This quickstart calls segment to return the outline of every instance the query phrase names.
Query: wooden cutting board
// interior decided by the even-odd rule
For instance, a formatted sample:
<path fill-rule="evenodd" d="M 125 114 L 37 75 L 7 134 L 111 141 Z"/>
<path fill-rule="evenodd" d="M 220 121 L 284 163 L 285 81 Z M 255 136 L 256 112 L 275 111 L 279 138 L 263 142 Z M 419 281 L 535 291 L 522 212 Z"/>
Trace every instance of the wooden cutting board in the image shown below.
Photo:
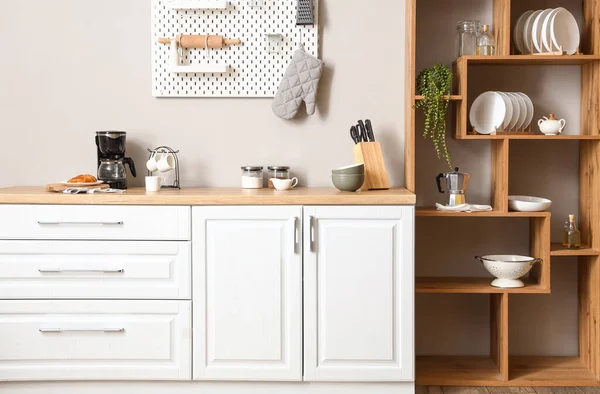
<path fill-rule="evenodd" d="M 76 186 L 61 184 L 47 184 L 44 189 L 48 192 L 62 192 L 69 188 L 76 187 L 78 186 Z M 89 186 L 86 188 L 93 189 L 105 189 L 109 188 L 109 184 L 101 184 L 93 186 Z"/>

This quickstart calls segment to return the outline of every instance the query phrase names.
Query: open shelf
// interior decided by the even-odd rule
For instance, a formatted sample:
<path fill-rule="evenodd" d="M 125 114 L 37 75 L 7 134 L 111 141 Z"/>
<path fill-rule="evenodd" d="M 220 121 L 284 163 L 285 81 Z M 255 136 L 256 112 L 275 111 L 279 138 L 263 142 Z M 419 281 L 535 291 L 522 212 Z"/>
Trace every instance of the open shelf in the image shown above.
<path fill-rule="evenodd" d="M 439 211 L 434 207 L 417 207 L 416 212 L 416 217 L 496 217 L 519 218 L 544 217 L 550 217 L 550 212 L 505 212 L 496 210 L 483 212 L 475 212 L 471 213 L 461 212 L 453 212 Z"/>
<path fill-rule="evenodd" d="M 547 136 L 542 134 L 528 135 L 490 135 L 470 134 L 465 135 L 456 135 L 455 139 L 466 140 L 505 140 L 503 139 L 512 140 L 600 140 L 600 135 L 567 135 Z"/>
<path fill-rule="evenodd" d="M 510 378 L 509 383 L 519 386 L 595 386 L 600 384 L 600 382 L 594 375 L 581 361 L 579 357 L 518 356 L 510 356 Z"/>
<path fill-rule="evenodd" d="M 503 382 L 498 368 L 490 356 L 416 356 L 416 385 L 441 386 L 496 386 Z"/>
<path fill-rule="evenodd" d="M 450 97 L 449 95 L 450 101 L 461 101 L 465 98 L 463 96 L 459 95 L 451 95 Z M 424 99 L 425 98 L 421 95 L 416 95 L 414 99 L 416 100 L 414 101 L 420 101 Z M 449 98 L 447 97 L 449 96 L 444 96 L 445 99 Z"/>
<path fill-rule="evenodd" d="M 555 257 L 564 256 L 566 257 L 571 256 L 596 256 L 600 255 L 600 250 L 591 247 L 587 245 L 582 245 L 581 248 L 575 249 L 568 249 L 563 247 L 561 243 L 551 243 L 551 251 L 550 255 Z"/>
<path fill-rule="evenodd" d="M 415 287 L 417 293 L 452 294 L 495 294 L 500 293 L 523 294 L 546 294 L 550 293 L 550 289 L 545 289 L 538 284 L 530 282 L 524 279 L 526 286 L 522 288 L 508 289 L 503 289 L 491 286 L 490 283 L 495 278 L 455 277 L 417 277 Z"/>
<path fill-rule="evenodd" d="M 464 56 L 457 59 L 456 63 L 465 62 L 469 64 L 511 65 L 578 65 L 587 64 L 600 61 L 600 56 L 596 55 L 575 55 L 553 56 L 521 55 L 510 55 L 508 56 Z"/>

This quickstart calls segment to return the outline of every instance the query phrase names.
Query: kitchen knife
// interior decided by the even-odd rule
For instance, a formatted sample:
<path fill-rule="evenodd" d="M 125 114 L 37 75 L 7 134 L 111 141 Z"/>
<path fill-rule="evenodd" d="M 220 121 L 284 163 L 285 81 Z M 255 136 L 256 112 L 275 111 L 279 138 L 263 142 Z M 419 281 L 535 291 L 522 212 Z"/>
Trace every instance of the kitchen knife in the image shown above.
<path fill-rule="evenodd" d="M 365 122 L 365 125 L 367 132 L 368 137 L 370 142 L 375 142 L 375 138 L 373 129 L 371 121 L 368 118 Z"/>
<path fill-rule="evenodd" d="M 359 120 L 358 123 L 358 129 L 360 130 L 361 140 L 365 142 L 369 142 L 369 140 L 365 126 L 364 122 L 361 120 Z"/>

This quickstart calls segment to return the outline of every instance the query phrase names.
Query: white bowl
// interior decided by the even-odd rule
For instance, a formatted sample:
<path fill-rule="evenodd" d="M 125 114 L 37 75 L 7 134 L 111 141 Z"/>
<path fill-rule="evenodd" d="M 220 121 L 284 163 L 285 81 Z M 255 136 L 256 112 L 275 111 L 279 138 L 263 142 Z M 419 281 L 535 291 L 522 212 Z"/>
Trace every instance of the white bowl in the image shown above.
<path fill-rule="evenodd" d="M 528 273 L 536 262 L 541 262 L 541 260 L 531 257 L 512 255 L 490 255 L 486 256 L 476 256 L 476 259 L 480 260 L 488 272 L 497 278 L 490 285 L 500 288 L 520 288 L 526 285 L 519 279 Z"/>
<path fill-rule="evenodd" d="M 527 212 L 541 212 L 545 211 L 551 207 L 553 201 L 546 199 L 537 197 L 525 196 L 509 196 L 509 208 L 514 211 Z"/>
<path fill-rule="evenodd" d="M 575 54 L 580 43 L 580 33 L 578 24 L 573 15 L 565 9 L 563 9 L 556 13 L 550 23 L 550 32 L 554 46 L 558 48 L 562 46 L 562 50 L 566 52 L 569 56 Z"/>
<path fill-rule="evenodd" d="M 489 134 L 500 128 L 504 120 L 506 112 L 506 105 L 501 95 L 495 92 L 485 92 L 476 98 L 471 107 L 470 114 L 470 122 L 476 131 L 481 134 Z"/>

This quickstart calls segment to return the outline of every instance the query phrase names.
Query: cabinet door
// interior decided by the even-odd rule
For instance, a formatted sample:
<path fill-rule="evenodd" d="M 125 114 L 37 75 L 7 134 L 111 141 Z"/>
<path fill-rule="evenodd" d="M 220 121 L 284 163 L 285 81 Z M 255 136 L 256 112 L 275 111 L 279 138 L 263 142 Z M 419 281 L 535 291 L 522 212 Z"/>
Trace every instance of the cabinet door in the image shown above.
<path fill-rule="evenodd" d="M 306 241 L 304 245 L 304 380 L 315 381 L 401 381 L 414 379 L 414 262 L 414 207 L 351 207 L 308 207 L 304 209 L 304 233 Z"/>
<path fill-rule="evenodd" d="M 193 207 L 193 258 L 194 380 L 302 380 L 302 308 L 301 207 Z"/>

